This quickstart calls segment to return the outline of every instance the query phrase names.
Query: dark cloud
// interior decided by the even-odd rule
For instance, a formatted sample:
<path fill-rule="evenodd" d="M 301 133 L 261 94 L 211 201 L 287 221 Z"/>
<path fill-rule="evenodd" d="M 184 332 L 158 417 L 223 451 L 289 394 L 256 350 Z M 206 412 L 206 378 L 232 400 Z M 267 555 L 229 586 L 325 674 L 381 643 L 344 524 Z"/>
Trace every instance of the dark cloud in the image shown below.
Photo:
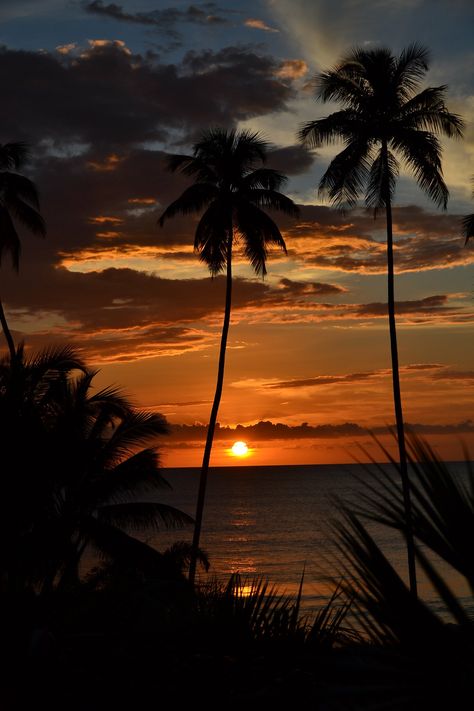
<path fill-rule="evenodd" d="M 284 298 L 288 295 L 295 296 L 306 296 L 311 295 L 315 296 L 332 295 L 344 293 L 348 290 L 340 286 L 332 284 L 320 282 L 311 282 L 295 281 L 288 278 L 284 278 L 279 281 L 279 285 L 281 290 L 281 294 Z"/>
<path fill-rule="evenodd" d="M 178 33 L 174 29 L 176 24 L 183 22 L 205 25 L 214 24 L 227 24 L 227 19 L 215 13 L 220 11 L 214 3 L 207 3 L 195 5 L 190 5 L 184 9 L 173 7 L 166 8 L 149 12 L 139 12 L 131 13 L 124 10 L 122 6 L 114 3 L 106 4 L 100 0 L 95 0 L 91 2 L 84 2 L 83 6 L 86 12 L 124 22 L 139 24 L 154 28 L 159 31 L 172 32 L 178 37 Z"/>
<path fill-rule="evenodd" d="M 84 273 L 38 266 L 25 270 L 20 287 L 12 288 L 11 275 L 6 271 L 6 290 L 8 294 L 8 311 L 17 324 L 16 340 L 26 336 L 19 329 L 22 323 L 37 322 L 34 333 L 29 332 L 26 338 L 28 345 L 35 347 L 51 342 L 68 341 L 85 350 L 93 361 L 127 361 L 159 355 L 175 355 L 186 351 L 207 348 L 215 343 L 218 336 L 213 326 L 213 320 L 220 317 L 224 305 L 225 277 L 201 279 L 166 279 L 130 269 L 107 269 L 100 272 Z M 235 279 L 234 300 L 236 310 L 256 301 L 270 288 L 262 282 Z"/>
<path fill-rule="evenodd" d="M 339 424 L 332 424 L 312 425 L 305 423 L 298 425 L 288 425 L 283 423 L 268 421 L 261 421 L 253 425 L 237 425 L 237 427 L 221 426 L 217 425 L 215 433 L 215 440 L 233 441 L 241 439 L 245 441 L 255 442 L 269 440 L 314 439 L 349 437 L 366 437 L 369 432 L 376 435 L 390 434 L 393 430 L 393 426 L 378 427 L 369 429 L 353 422 L 347 422 Z M 450 424 L 406 424 L 407 429 L 420 434 L 438 434 L 445 435 L 474 433 L 474 422 L 468 420 L 462 422 Z M 174 442 L 205 441 L 207 425 L 189 425 L 171 424 L 168 442 L 174 447 Z"/>
<path fill-rule="evenodd" d="M 272 290 L 266 294 L 259 303 L 251 303 L 243 308 L 243 314 L 250 323 L 315 323 L 329 321 L 369 321 L 387 317 L 387 304 L 383 302 L 373 302 L 368 304 L 346 303 L 333 303 L 316 301 L 314 297 L 298 294 L 281 298 L 281 290 Z M 426 323 L 455 323 L 459 324 L 472 323 L 474 315 L 466 299 L 459 301 L 459 295 L 440 294 L 419 299 L 396 302 L 396 311 L 399 323 L 421 324 Z"/>
<path fill-rule="evenodd" d="M 375 220 L 367 211 L 356 210 L 345 217 L 331 209 L 318 206 L 302 206 L 301 219 L 295 224 L 283 221 L 283 228 L 289 243 L 298 239 L 298 247 L 292 253 L 309 265 L 325 269 L 356 273 L 377 274 L 386 273 L 386 256 L 384 219 Z M 441 269 L 472 263 L 474 259 L 474 249 L 465 246 L 460 234 L 460 218 L 456 215 L 430 213 L 417 206 L 394 207 L 395 269 L 399 273 Z"/>
<path fill-rule="evenodd" d="M 302 388 L 317 388 L 322 386 L 341 385 L 348 385 L 361 382 L 374 381 L 391 377 L 391 369 L 379 369 L 375 370 L 355 373 L 335 374 L 327 374 L 306 378 L 296 378 L 278 381 L 263 378 L 238 381 L 231 383 L 233 387 L 246 389 L 250 388 L 254 390 L 294 390 Z M 400 371 L 406 379 L 410 377 L 419 381 L 429 382 L 434 380 L 439 381 L 463 381 L 468 384 L 474 381 L 474 371 L 460 371 L 452 370 L 445 364 L 408 364 L 400 366 Z"/>
<path fill-rule="evenodd" d="M 151 57 L 133 54 L 119 41 L 94 40 L 86 52 L 61 55 L 0 49 L 0 75 L 4 97 L 10 108 L 0 116 L 0 135 L 37 143 L 46 141 L 59 148 L 75 143 L 93 147 L 94 152 L 104 157 L 112 152 L 126 153 L 128 148 L 152 141 L 165 141 L 171 130 L 174 136 L 191 136 L 210 125 L 233 126 L 237 121 L 286 108 L 286 103 L 294 94 L 291 84 L 274 76 L 277 64 L 273 58 L 242 47 L 188 54 L 181 64 L 160 64 Z M 204 61 L 206 71 L 198 70 Z"/>
<path fill-rule="evenodd" d="M 417 363 L 415 364 L 404 365 L 404 369 L 410 371 L 419 371 L 432 370 L 432 371 L 441 369 L 445 368 L 445 364 L 435 363 Z"/>
<path fill-rule="evenodd" d="M 314 155 L 305 148 L 301 146 L 296 145 L 281 148 L 270 151 L 268 155 L 268 166 L 286 175 L 299 175 L 304 173 L 310 169 L 315 160 Z"/>
<path fill-rule="evenodd" d="M 356 373 L 352 374 L 328 376 L 324 375 L 303 379 L 296 379 L 285 381 L 281 381 L 274 383 L 270 383 L 265 386 L 268 389 L 289 389 L 298 388 L 317 387 L 323 385 L 330 385 L 344 383 L 350 383 L 359 382 L 378 377 L 382 375 L 386 375 L 386 371 L 373 371 L 375 372 Z"/>
<path fill-rule="evenodd" d="M 463 371 L 445 370 L 445 371 L 434 373 L 432 377 L 436 380 L 440 380 L 463 381 L 467 384 L 474 383 L 474 371 Z"/>

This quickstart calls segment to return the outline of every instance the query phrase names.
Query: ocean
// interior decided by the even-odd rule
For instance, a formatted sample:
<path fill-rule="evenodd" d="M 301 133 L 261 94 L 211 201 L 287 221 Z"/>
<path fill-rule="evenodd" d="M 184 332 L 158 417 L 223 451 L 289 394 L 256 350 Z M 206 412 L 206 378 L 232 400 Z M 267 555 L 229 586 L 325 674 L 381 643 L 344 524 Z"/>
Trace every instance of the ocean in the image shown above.
<path fill-rule="evenodd" d="M 360 465 L 312 465 L 308 466 L 240 466 L 213 468 L 209 473 L 201 541 L 201 546 L 209 555 L 211 566 L 209 573 L 200 572 L 200 579 L 205 581 L 213 576 L 225 582 L 236 571 L 243 577 L 263 576 L 283 593 L 296 595 L 304 569 L 303 608 L 309 611 L 320 607 L 328 598 L 338 580 L 337 552 L 331 523 L 339 516 L 335 499 L 349 503 L 356 500 L 368 481 L 367 467 Z M 173 488 L 160 494 L 159 500 L 181 509 L 194 517 L 200 469 L 163 469 L 162 473 Z M 386 555 L 406 580 L 406 550 L 402 538 L 392 530 L 371 523 L 370 529 Z M 149 542 L 161 550 L 176 540 L 192 541 L 192 529 L 186 529 L 156 534 Z M 466 586 L 447 566 L 438 561 L 440 568 L 448 578 L 457 595 L 468 605 L 473 601 Z M 420 596 L 441 612 L 443 608 L 429 582 L 419 573 Z M 450 464 L 452 471 L 462 477 L 467 468 L 463 462 Z"/>

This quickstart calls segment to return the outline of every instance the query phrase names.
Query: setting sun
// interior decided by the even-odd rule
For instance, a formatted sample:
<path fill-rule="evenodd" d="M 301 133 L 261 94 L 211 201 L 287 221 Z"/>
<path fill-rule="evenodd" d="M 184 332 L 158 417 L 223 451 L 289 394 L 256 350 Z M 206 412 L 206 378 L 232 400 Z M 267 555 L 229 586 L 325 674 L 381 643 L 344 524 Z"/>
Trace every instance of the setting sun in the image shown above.
<path fill-rule="evenodd" d="M 249 454 L 249 450 L 248 446 L 245 442 L 241 441 L 238 441 L 233 444 L 231 451 L 234 456 L 241 457 L 247 456 Z"/>

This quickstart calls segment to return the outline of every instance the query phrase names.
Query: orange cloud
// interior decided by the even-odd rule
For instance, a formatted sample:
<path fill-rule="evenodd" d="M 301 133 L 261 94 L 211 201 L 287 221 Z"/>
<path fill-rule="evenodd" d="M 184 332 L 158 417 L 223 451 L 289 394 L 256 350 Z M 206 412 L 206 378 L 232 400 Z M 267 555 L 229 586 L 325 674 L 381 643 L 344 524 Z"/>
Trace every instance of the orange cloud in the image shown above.
<path fill-rule="evenodd" d="M 114 39 L 116 40 L 104 39 L 88 39 L 88 44 L 91 50 L 87 50 L 80 56 L 85 57 L 89 56 L 90 52 L 99 49 L 108 48 L 112 47 L 122 52 L 127 55 L 131 55 L 131 51 L 126 45 L 126 43 L 122 40 Z"/>
<path fill-rule="evenodd" d="M 70 43 L 68 44 L 56 46 L 56 50 L 59 54 L 66 55 L 70 54 L 75 48 L 76 50 L 77 44 L 75 43 Z"/>
<path fill-rule="evenodd" d="M 279 33 L 279 29 L 273 28 L 268 25 L 262 20 L 254 18 L 249 18 L 244 21 L 244 25 L 251 28 L 273 33 Z"/>
<path fill-rule="evenodd" d="M 108 223 L 115 224 L 119 224 L 123 223 L 123 219 L 112 216 L 99 215 L 94 217 L 89 218 L 88 222 L 91 224 L 104 224 Z"/>
<path fill-rule="evenodd" d="M 298 59 L 288 60 L 283 61 L 280 67 L 275 75 L 281 78 L 295 79 L 300 78 L 307 73 L 309 68 L 307 64 L 304 60 Z"/>
<path fill-rule="evenodd" d="M 123 234 L 122 232 L 114 231 L 104 231 L 102 232 L 96 232 L 96 236 L 100 238 L 107 238 L 105 239 L 116 238 L 122 236 Z"/>
<path fill-rule="evenodd" d="M 129 198 L 127 202 L 131 204 L 144 205 L 152 205 L 156 203 L 158 201 L 154 198 L 148 197 L 141 197 L 143 198 L 137 197 L 139 198 Z"/>
<path fill-rule="evenodd" d="M 118 166 L 124 158 L 113 153 L 108 156 L 101 162 L 97 161 L 88 161 L 87 166 L 93 170 L 99 172 L 110 172 L 116 170 Z"/>

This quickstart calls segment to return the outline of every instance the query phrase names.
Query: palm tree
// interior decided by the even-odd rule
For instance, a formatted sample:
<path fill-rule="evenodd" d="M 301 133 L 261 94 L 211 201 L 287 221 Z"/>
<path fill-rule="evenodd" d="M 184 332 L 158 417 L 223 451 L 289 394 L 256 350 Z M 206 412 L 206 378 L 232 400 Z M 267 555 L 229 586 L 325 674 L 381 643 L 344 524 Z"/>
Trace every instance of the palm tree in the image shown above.
<path fill-rule="evenodd" d="M 32 181 L 19 173 L 29 156 L 27 144 L 20 142 L 0 145 L 0 264 L 5 252 L 10 253 L 13 267 L 18 273 L 21 245 L 15 224 L 16 219 L 33 233 L 45 237 L 46 231 L 44 220 L 39 212 L 39 202 L 37 189 Z M 5 317 L 2 302 L 0 297 L 0 320 L 12 359 L 15 355 L 15 345 Z"/>
<path fill-rule="evenodd" d="M 159 414 L 135 409 L 127 398 L 117 388 L 108 388 L 92 393 L 92 383 L 97 371 L 88 371 L 76 378 L 65 380 L 55 398 L 54 426 L 49 430 L 52 454 L 49 464 L 53 485 L 55 504 L 54 514 L 48 523 L 47 532 L 59 544 L 57 572 L 64 583 L 77 579 L 79 563 L 87 546 L 94 548 L 102 555 L 112 556 L 126 546 L 136 549 L 140 543 L 127 532 L 144 532 L 182 526 L 193 522 L 190 516 L 171 506 L 150 500 L 140 501 L 139 497 L 144 494 L 153 494 L 170 486 L 160 473 L 158 456 L 154 442 L 157 436 L 165 434 L 167 430 L 165 419 Z"/>
<path fill-rule="evenodd" d="M 285 242 L 276 224 L 263 208 L 281 211 L 295 217 L 298 211 L 292 200 L 278 192 L 287 179 L 277 171 L 264 167 L 268 145 L 259 134 L 247 131 L 216 129 L 208 130 L 194 146 L 193 155 L 171 155 L 168 160 L 168 168 L 193 178 L 195 182 L 183 192 L 179 198 L 168 206 L 159 219 L 161 227 L 167 219 L 179 214 L 184 215 L 204 211 L 195 231 L 194 248 L 214 276 L 226 270 L 226 295 L 216 388 L 210 418 L 201 471 L 189 579 L 194 584 L 196 565 L 196 553 L 199 543 L 207 477 L 216 421 L 223 387 L 226 347 L 230 319 L 232 287 L 232 252 L 235 242 L 240 239 L 245 254 L 257 275 L 265 276 L 268 245 L 275 245 L 286 252 Z"/>
<path fill-rule="evenodd" d="M 471 214 L 464 217 L 462 221 L 463 233 L 464 238 L 465 236 L 465 246 L 471 237 L 474 237 L 474 214 Z M 474 190 L 473 195 L 474 197 Z M 474 177 L 473 180 L 474 182 Z"/>
<path fill-rule="evenodd" d="M 360 194 L 365 193 L 365 203 L 368 208 L 385 210 L 387 238 L 388 303 L 393 389 L 400 467 L 407 524 L 407 549 L 411 591 L 416 596 L 416 579 L 414 545 L 410 522 L 411 518 L 410 497 L 399 374 L 395 313 L 392 206 L 397 178 L 401 163 L 412 172 L 419 186 L 439 207 L 446 208 L 449 193 L 443 179 L 441 161 L 441 146 L 435 134 L 461 138 L 463 125 L 461 118 L 449 112 L 445 104 L 446 86 L 425 88 L 417 93 L 421 80 L 428 69 L 428 51 L 414 43 L 395 57 L 387 48 L 367 49 L 356 48 L 333 69 L 323 73 L 317 79 L 316 97 L 324 102 L 333 100 L 342 103 L 342 109 L 326 117 L 312 121 L 302 126 L 299 135 L 302 142 L 314 148 L 342 140 L 346 146 L 332 161 L 320 181 L 319 188 L 339 208 L 354 207 Z"/>

